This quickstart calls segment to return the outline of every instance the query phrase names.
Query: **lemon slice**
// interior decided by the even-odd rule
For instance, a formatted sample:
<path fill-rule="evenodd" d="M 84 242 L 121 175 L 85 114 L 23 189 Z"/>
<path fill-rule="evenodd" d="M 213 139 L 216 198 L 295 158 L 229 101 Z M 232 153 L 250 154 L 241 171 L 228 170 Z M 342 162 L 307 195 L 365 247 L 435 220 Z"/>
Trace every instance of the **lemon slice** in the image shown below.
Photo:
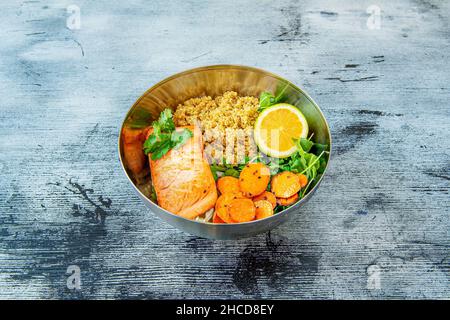
<path fill-rule="evenodd" d="M 262 111 L 255 122 L 254 133 L 255 142 L 262 152 L 272 157 L 279 158 L 283 158 L 288 157 L 294 153 L 297 149 L 292 139 L 307 138 L 309 129 L 307 121 L 305 117 L 299 109 L 289 104 L 281 103 L 272 106 Z"/>

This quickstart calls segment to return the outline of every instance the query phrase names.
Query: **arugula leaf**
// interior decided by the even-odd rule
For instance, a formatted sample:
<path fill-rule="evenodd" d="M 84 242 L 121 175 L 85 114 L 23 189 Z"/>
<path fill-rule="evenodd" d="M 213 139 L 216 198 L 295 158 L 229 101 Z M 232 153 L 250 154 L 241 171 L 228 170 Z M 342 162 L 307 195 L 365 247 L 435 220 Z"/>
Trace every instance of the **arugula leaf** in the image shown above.
<path fill-rule="evenodd" d="M 211 165 L 210 167 L 214 180 L 217 181 L 218 179 L 217 171 L 218 171 L 214 165 Z"/>
<path fill-rule="evenodd" d="M 261 112 L 269 107 L 278 103 L 279 101 L 275 96 L 268 92 L 262 92 L 260 96 L 260 105 L 258 111 L 259 112 Z"/>
<path fill-rule="evenodd" d="M 233 168 L 231 168 L 227 169 L 224 173 L 224 176 L 231 176 L 237 178 L 239 178 L 240 173 L 239 172 L 239 171 Z"/>
<path fill-rule="evenodd" d="M 300 139 L 300 144 L 303 150 L 303 151 L 307 152 L 311 152 L 310 151 L 314 144 L 313 142 L 307 139 L 303 138 Z"/>
<path fill-rule="evenodd" d="M 274 210 L 274 212 L 275 214 L 280 212 L 284 210 L 289 207 L 291 206 L 287 206 L 277 205 Z"/>
<path fill-rule="evenodd" d="M 319 161 L 318 175 L 319 173 L 320 175 L 324 173 L 327 163 L 327 159 L 326 161 L 325 157 L 321 157 Z"/>
<path fill-rule="evenodd" d="M 259 102 L 259 106 L 260 104 L 258 111 L 260 112 L 272 105 L 276 104 L 276 100 L 275 96 L 268 92 L 262 92 L 260 95 Z"/>
<path fill-rule="evenodd" d="M 287 84 L 282 88 L 278 85 L 277 92 L 276 96 L 275 96 L 269 92 L 263 91 L 260 95 L 259 101 L 260 106 L 259 107 L 258 112 L 260 112 L 271 106 L 276 104 L 283 100 L 285 100 L 284 93 L 289 85 Z"/>
<path fill-rule="evenodd" d="M 319 154 L 323 152 L 327 151 L 328 147 L 328 146 L 329 145 L 325 144 L 314 143 L 313 146 L 313 151 L 315 154 Z"/>
<path fill-rule="evenodd" d="M 213 164 L 210 166 L 213 167 L 215 171 L 218 171 L 223 172 L 227 170 L 227 166 L 223 165 Z"/>
<path fill-rule="evenodd" d="M 293 173 L 298 173 L 305 169 L 306 167 L 306 162 L 304 158 L 299 158 L 292 160 L 290 163 L 290 171 L 295 172 Z"/>
<path fill-rule="evenodd" d="M 189 129 L 177 130 L 173 121 L 172 114 L 170 109 L 165 109 L 160 115 L 159 119 L 153 122 L 153 131 L 152 133 L 143 144 L 143 150 L 146 155 L 151 153 L 152 160 L 156 160 L 162 157 L 170 150 L 174 148 L 178 148 L 184 144 L 194 135 Z"/>

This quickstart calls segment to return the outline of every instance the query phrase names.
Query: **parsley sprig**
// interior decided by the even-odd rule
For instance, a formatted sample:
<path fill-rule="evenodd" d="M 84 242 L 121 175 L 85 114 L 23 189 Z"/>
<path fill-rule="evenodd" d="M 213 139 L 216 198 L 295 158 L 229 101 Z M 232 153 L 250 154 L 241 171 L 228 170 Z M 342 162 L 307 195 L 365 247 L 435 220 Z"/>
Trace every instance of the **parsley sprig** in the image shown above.
<path fill-rule="evenodd" d="M 191 138 L 193 134 L 191 130 L 185 128 L 182 130 L 177 130 L 173 121 L 172 114 L 170 109 L 165 109 L 160 115 L 159 119 L 153 122 L 153 131 L 152 133 L 143 144 L 144 153 L 146 154 L 151 153 L 152 160 L 156 160 L 159 159 L 166 154 L 169 150 L 178 148 L 185 144 L 187 140 Z"/>

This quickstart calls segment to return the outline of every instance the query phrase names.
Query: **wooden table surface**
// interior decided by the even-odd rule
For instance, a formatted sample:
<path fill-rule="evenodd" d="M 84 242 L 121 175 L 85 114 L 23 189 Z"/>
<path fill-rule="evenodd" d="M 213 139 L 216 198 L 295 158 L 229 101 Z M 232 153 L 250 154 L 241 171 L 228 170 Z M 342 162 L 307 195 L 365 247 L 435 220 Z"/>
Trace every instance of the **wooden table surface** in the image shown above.
<path fill-rule="evenodd" d="M 354 298 L 358 299 L 401 298 L 450 298 L 449 274 L 450 86 L 450 1 L 205 1 L 3 1 L 0 6 L 0 107 L 0 298 L 49 298 L 54 299 L 87 298 Z M 155 218 L 134 193 L 118 162 L 117 139 L 123 117 L 133 102 L 153 84 L 174 73 L 197 66 L 228 63 L 255 66 L 277 73 L 304 88 L 320 105 L 331 127 L 335 150 L 327 176 L 316 194 L 291 222 L 263 235 L 237 241 L 213 241 L 188 235 Z M 81 289 L 66 286 L 71 265 L 80 268 Z"/>

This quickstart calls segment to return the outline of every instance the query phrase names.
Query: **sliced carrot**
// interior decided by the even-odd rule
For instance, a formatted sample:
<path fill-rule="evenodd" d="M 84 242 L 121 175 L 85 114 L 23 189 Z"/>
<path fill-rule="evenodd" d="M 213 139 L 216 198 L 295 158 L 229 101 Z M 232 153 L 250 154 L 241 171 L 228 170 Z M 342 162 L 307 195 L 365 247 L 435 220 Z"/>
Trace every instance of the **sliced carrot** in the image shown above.
<path fill-rule="evenodd" d="M 302 174 L 297 174 L 297 175 L 299 178 L 300 183 L 301 187 L 302 188 L 306 187 L 306 186 L 308 183 L 308 179 L 306 175 Z"/>
<path fill-rule="evenodd" d="M 216 210 L 213 215 L 213 223 L 225 223 L 220 217 L 217 212 Z"/>
<path fill-rule="evenodd" d="M 221 194 L 223 194 L 229 192 L 240 192 L 239 184 L 239 180 L 237 178 L 230 176 L 222 176 L 224 177 L 220 177 L 217 181 L 217 187 L 219 190 Z"/>
<path fill-rule="evenodd" d="M 256 208 L 256 215 L 255 219 L 257 220 L 259 219 L 263 219 L 273 215 L 273 209 L 272 205 L 269 201 L 265 200 L 257 200 L 259 201 L 255 201 L 254 204 Z"/>
<path fill-rule="evenodd" d="M 234 222 L 231 218 L 226 207 L 222 207 L 218 209 L 216 209 L 217 216 L 225 223 L 234 223 Z"/>
<path fill-rule="evenodd" d="M 294 195 L 288 198 L 277 198 L 277 202 L 279 205 L 286 206 L 290 205 L 294 203 L 298 200 L 299 196 L 298 193 L 295 193 Z"/>
<path fill-rule="evenodd" d="M 255 206 L 252 200 L 248 199 L 233 199 L 227 207 L 227 211 L 229 215 L 233 221 L 238 223 L 243 222 L 247 222 L 252 220 L 255 218 L 256 210 Z"/>
<path fill-rule="evenodd" d="M 253 197 L 259 195 L 265 191 L 270 180 L 270 171 L 268 167 L 262 163 L 251 163 L 246 165 L 240 174 L 239 181 L 240 190 L 248 197 Z"/>
<path fill-rule="evenodd" d="M 276 200 L 276 198 L 274 194 L 268 191 L 264 191 L 264 192 L 257 196 L 252 199 L 255 202 L 260 200 L 264 200 L 269 201 L 272 205 L 273 208 L 275 208 L 277 203 Z"/>
<path fill-rule="evenodd" d="M 245 199 L 245 198 L 242 193 L 243 192 L 228 192 L 219 196 L 217 200 L 215 205 L 215 209 L 218 215 L 224 222 L 229 223 L 233 223 L 233 222 L 228 214 L 227 209 L 228 205 L 229 207 L 230 202 L 236 199 Z"/>
<path fill-rule="evenodd" d="M 284 171 L 276 175 L 272 178 L 271 185 L 271 189 L 274 194 L 277 198 L 288 198 L 292 196 L 296 193 L 301 189 L 299 178 L 296 174 L 288 171 Z"/>
<path fill-rule="evenodd" d="M 241 199 L 245 198 L 242 192 L 227 192 L 222 194 L 218 197 L 218 198 L 215 205 L 216 210 L 222 207 L 227 207 L 228 204 L 233 200 L 237 199 Z"/>

